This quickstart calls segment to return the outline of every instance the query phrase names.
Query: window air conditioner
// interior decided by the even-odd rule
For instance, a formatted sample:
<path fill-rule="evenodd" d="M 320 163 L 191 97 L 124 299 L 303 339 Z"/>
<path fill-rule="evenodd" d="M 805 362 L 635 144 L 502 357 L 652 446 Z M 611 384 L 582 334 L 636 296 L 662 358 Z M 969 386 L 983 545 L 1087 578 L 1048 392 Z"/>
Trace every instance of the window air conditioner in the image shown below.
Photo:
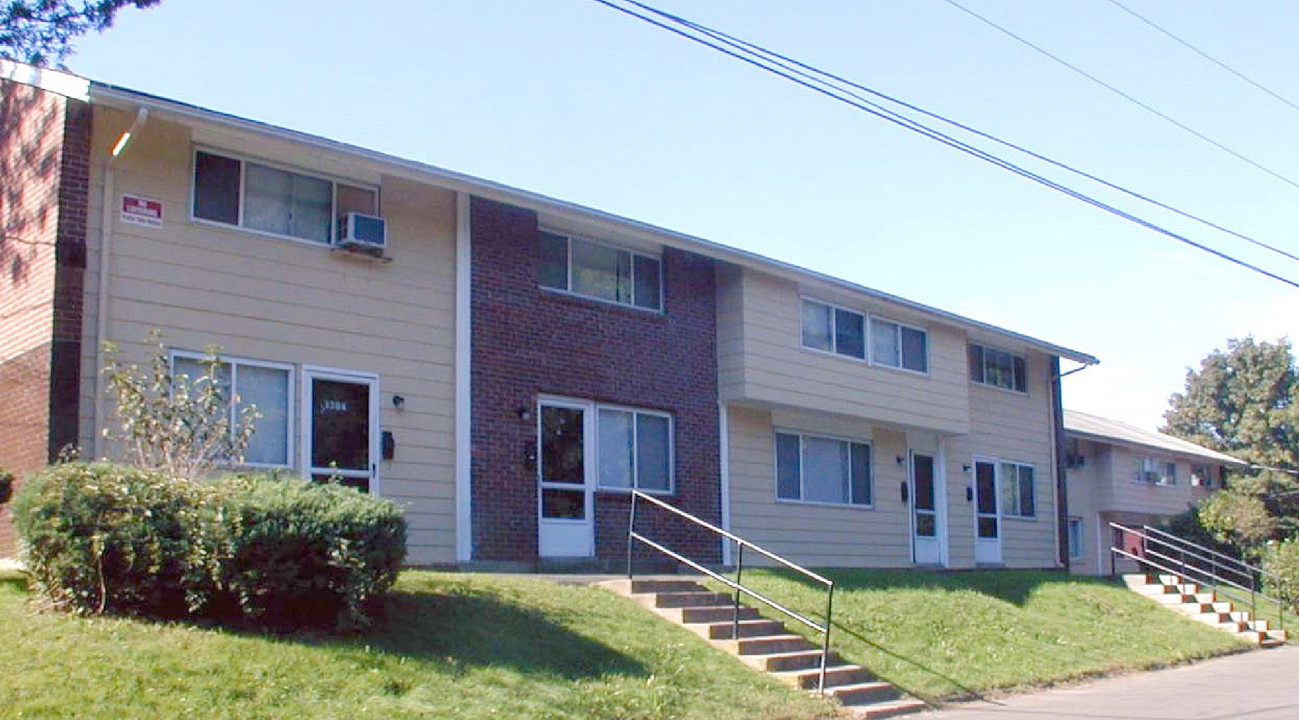
<path fill-rule="evenodd" d="M 337 243 L 338 247 L 383 251 L 387 247 L 386 222 L 382 217 L 353 212 L 348 212 L 341 218 Z"/>

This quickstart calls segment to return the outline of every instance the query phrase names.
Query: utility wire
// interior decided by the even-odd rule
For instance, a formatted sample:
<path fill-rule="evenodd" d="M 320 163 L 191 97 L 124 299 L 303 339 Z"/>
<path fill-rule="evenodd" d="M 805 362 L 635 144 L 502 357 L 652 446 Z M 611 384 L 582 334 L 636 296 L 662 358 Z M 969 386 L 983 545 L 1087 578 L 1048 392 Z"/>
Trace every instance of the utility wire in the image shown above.
<path fill-rule="evenodd" d="M 1293 109 L 1299 112 L 1299 106 L 1225 63 L 1211 56 L 1194 45 L 1157 24 L 1153 21 L 1129 8 L 1117 0 L 1107 0 L 1112 4 L 1203 58 Z"/>
<path fill-rule="evenodd" d="M 1298 189 L 1299 184 L 1282 174 L 1244 155 L 1192 128 L 1161 111 L 1114 86 L 1019 35 L 964 6 L 955 0 L 942 0 L 949 4 L 1052 60 L 1130 102 L 1201 140 L 1262 171 Z"/>
<path fill-rule="evenodd" d="M 705 46 L 838 101 L 925 136 L 1107 212 L 1227 261 L 1296 288 L 1299 283 L 1205 245 L 1040 175 L 922 124 L 876 106 L 855 96 L 846 97 L 847 91 L 824 87 L 825 81 L 818 84 L 799 77 L 781 65 L 774 67 L 755 57 L 755 53 L 743 53 L 674 27 L 663 21 L 628 8 L 609 0 L 591 0 L 597 3 Z M 634 5 L 664 17 L 669 15 L 635 0 L 627 0 Z"/>
<path fill-rule="evenodd" d="M 622 0 L 626 3 L 702 33 L 741 51 L 764 56 L 768 60 L 814 82 L 833 87 L 820 78 L 826 78 L 892 103 L 1021 153 L 1155 206 L 1295 261 L 1299 261 L 1299 256 L 1164 202 L 1104 179 L 1096 175 L 1044 155 L 1025 147 L 856 82 L 832 72 L 819 69 L 790 57 L 716 29 L 658 9 L 637 0 Z M 850 91 L 833 88 L 884 112 L 896 114 Z"/>

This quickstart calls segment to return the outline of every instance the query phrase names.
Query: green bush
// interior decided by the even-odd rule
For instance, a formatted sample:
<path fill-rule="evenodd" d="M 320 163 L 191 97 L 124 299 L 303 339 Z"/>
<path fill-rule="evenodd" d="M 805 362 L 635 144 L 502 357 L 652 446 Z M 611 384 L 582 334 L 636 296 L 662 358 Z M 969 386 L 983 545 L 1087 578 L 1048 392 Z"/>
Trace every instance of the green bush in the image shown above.
<path fill-rule="evenodd" d="M 239 489 L 221 494 L 221 522 L 208 525 L 216 562 L 210 567 L 218 592 L 216 600 L 233 600 L 242 616 L 273 626 L 338 624 L 345 627 L 365 624 L 368 604 L 385 593 L 395 580 L 405 557 L 405 522 L 398 507 L 343 486 L 257 477 L 227 479 Z"/>
<path fill-rule="evenodd" d="M 70 463 L 51 467 L 24 484 L 14 505 L 16 526 L 24 542 L 26 561 L 38 587 L 58 607 L 77 612 L 110 612 L 224 620 L 235 618 L 272 627 L 328 626 L 346 627 L 366 624 L 368 603 L 388 591 L 405 557 L 405 521 L 396 505 L 347 488 L 264 476 L 233 476 L 210 482 L 179 482 L 159 473 L 106 463 Z"/>
<path fill-rule="evenodd" d="M 13 474 L 0 469 L 0 506 L 6 503 L 11 499 L 14 480 L 15 479 Z"/>
<path fill-rule="evenodd" d="M 25 561 L 40 591 L 58 608 L 78 612 L 142 613 L 173 616 L 185 612 L 183 577 L 186 573 L 191 542 L 196 530 L 197 486 L 177 483 L 158 473 L 107 463 L 70 463 L 53 466 L 23 482 L 13 507 L 16 528 L 24 543 Z"/>
<path fill-rule="evenodd" d="M 1299 611 L 1299 538 L 1291 538 L 1271 545 L 1263 552 L 1263 569 L 1274 576 L 1265 580 L 1264 587 L 1265 592 L 1285 602 L 1291 609 Z"/>

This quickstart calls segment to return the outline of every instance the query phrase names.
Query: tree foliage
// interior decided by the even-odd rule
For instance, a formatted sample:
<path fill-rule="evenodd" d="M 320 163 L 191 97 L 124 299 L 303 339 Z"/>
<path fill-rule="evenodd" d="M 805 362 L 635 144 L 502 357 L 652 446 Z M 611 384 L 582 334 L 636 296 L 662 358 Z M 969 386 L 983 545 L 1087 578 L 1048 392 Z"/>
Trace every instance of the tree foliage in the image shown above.
<path fill-rule="evenodd" d="M 1289 340 L 1283 339 L 1273 343 L 1247 338 L 1228 341 L 1227 350 L 1216 350 L 1203 360 L 1198 370 L 1188 368 L 1185 391 L 1171 395 L 1165 432 L 1228 454 L 1265 469 L 1235 470 L 1229 488 L 1205 504 L 1200 519 L 1221 538 L 1229 538 L 1246 546 L 1256 546 L 1273 538 L 1294 535 L 1299 528 L 1299 455 L 1299 376 Z"/>
<path fill-rule="evenodd" d="M 129 6 L 141 9 L 156 5 L 162 0 L 83 0 L 79 2 L 66 0 L 0 0 L 0 57 L 42 66 L 61 62 L 71 53 L 71 40 L 91 31 L 101 32 L 111 27 L 118 11 Z"/>

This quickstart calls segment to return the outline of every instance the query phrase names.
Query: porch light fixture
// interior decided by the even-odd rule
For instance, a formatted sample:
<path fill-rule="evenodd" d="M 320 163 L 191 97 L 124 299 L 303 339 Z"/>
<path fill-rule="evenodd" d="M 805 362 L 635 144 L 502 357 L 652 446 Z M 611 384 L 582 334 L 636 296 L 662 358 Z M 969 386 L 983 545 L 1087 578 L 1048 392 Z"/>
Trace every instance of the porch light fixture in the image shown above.
<path fill-rule="evenodd" d="M 901 466 L 905 464 L 906 460 L 905 456 L 896 456 L 896 460 L 898 465 Z"/>
<path fill-rule="evenodd" d="M 527 421 L 532 418 L 531 408 L 527 407 L 520 407 L 518 410 L 518 416 L 520 420 Z"/>
<path fill-rule="evenodd" d="M 392 403 L 395 409 L 401 410 L 405 407 L 406 400 L 403 396 L 397 395 L 392 396 Z"/>

